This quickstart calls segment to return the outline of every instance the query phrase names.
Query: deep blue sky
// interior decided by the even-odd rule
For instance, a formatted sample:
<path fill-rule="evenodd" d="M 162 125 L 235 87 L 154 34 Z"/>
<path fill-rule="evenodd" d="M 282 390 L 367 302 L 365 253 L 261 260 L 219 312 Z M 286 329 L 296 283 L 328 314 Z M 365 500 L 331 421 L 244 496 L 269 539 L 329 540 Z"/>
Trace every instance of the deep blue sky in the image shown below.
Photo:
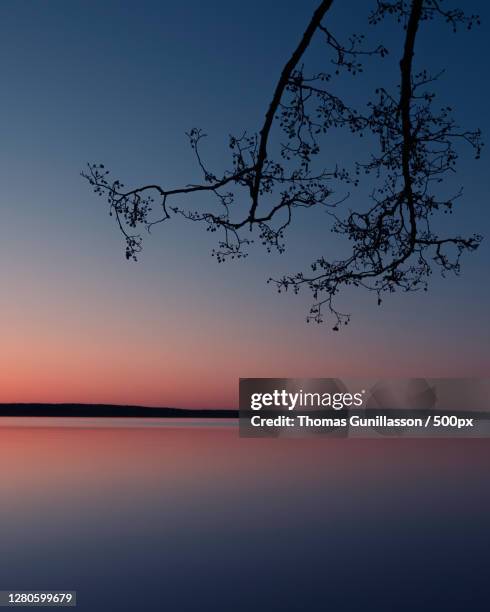
<path fill-rule="evenodd" d="M 105 208 L 79 175 L 87 161 L 101 161 L 129 185 L 151 181 L 174 187 L 200 178 L 184 134 L 192 126 L 204 127 L 209 136 L 205 151 L 218 169 L 228 157 L 227 134 L 259 128 L 277 78 L 317 4 L 306 0 L 289 3 L 278 12 L 278 1 L 153 2 L 33 1 L 3 1 L 0 7 L 0 182 L 1 186 L 0 265 L 3 353 L 0 359 L 0 400 L 110 401 L 184 405 L 229 405 L 234 402 L 237 376 L 267 375 L 326 376 L 338 374 L 475 375 L 487 372 L 489 290 L 487 285 L 489 256 L 488 156 L 474 164 L 467 150 L 454 185 L 464 184 L 465 194 L 452 221 L 465 233 L 480 232 L 487 237 L 478 252 L 465 258 L 462 278 L 434 279 L 430 293 L 389 297 L 380 310 L 372 297 L 357 292 L 347 304 L 354 322 L 340 334 L 303 322 L 310 296 L 278 296 L 264 281 L 271 275 L 303 269 L 314 257 L 336 250 L 324 218 L 302 216 L 291 234 L 289 252 L 281 257 L 255 253 L 247 261 L 217 266 L 209 254 L 215 242 L 200 227 L 177 222 L 156 229 L 137 265 L 124 261 L 122 240 Z M 454 36 L 446 26 L 423 27 L 415 62 L 447 71 L 438 88 L 442 102 L 453 105 L 464 127 L 480 126 L 489 135 L 487 66 L 490 10 L 481 2 L 464 2 L 466 10 L 482 14 L 482 28 Z M 394 74 L 402 40 L 400 31 L 384 26 L 370 30 L 375 41 L 382 38 L 392 52 L 388 61 L 359 80 L 345 83 L 343 92 L 357 102 L 360 91 L 374 89 L 387 75 Z M 366 1 L 335 2 L 328 21 L 339 37 L 365 29 Z M 325 158 L 351 160 L 361 151 L 334 137 L 324 143 Z M 329 62 L 325 47 L 317 41 L 305 60 L 315 68 Z M 199 389 L 185 380 L 199 376 Z"/>

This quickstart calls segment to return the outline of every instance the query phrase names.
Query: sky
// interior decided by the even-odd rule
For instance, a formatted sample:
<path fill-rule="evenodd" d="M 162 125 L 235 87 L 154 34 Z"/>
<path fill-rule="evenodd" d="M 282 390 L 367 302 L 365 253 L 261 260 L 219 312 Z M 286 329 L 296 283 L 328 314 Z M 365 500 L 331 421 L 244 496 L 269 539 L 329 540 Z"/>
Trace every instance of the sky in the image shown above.
<path fill-rule="evenodd" d="M 481 232 L 486 238 L 477 253 L 465 257 L 462 277 L 433 280 L 428 293 L 389 296 L 379 309 L 373 296 L 358 292 L 346 294 L 346 306 L 354 316 L 350 325 L 337 334 L 330 327 L 305 324 L 309 295 L 279 295 L 266 283 L 267 277 L 304 269 L 315 257 L 335 250 L 326 218 L 301 214 L 288 236 L 288 251 L 282 256 L 255 250 L 247 260 L 218 265 L 210 255 L 215 239 L 197 225 L 178 221 L 156 227 L 137 263 L 125 261 L 123 241 L 102 200 L 95 197 L 79 174 L 89 162 L 102 162 L 128 186 L 156 182 L 172 188 L 201 178 L 184 134 L 192 127 L 203 127 L 208 135 L 205 151 L 216 167 L 228 165 L 227 134 L 259 129 L 280 70 L 296 45 L 317 3 L 306 0 L 288 3 L 287 10 L 277 11 L 278 3 L 270 0 L 200 2 L 56 1 L 5 0 L 0 6 L 0 209 L 2 213 L 0 228 L 0 402 L 94 402 L 186 407 L 236 407 L 239 377 L 486 376 L 489 364 L 488 283 L 490 221 L 487 178 L 488 156 L 473 163 L 469 150 L 461 161 L 455 185 L 464 185 L 464 195 L 451 222 L 463 233 Z M 464 127 L 480 127 L 489 134 L 487 66 L 490 10 L 485 1 L 464 2 L 466 10 L 482 14 L 483 26 L 471 33 L 452 34 L 445 26 L 423 27 L 415 61 L 446 71 L 438 88 L 443 101 L 453 106 Z M 357 0 L 355 12 L 348 3 L 336 2 L 327 19 L 339 37 L 365 30 L 366 3 Z M 368 29 L 369 34 L 384 40 L 391 52 L 385 70 L 390 75 L 402 51 L 400 30 Z M 348 162 L 360 152 L 334 135 L 324 144 L 324 156 L 342 156 Z M 344 82 L 345 93 L 355 100 L 361 85 L 371 91 L 379 84 L 380 68 L 369 71 L 359 81 Z M 325 48 L 316 40 L 304 61 L 315 67 L 330 61 Z"/>

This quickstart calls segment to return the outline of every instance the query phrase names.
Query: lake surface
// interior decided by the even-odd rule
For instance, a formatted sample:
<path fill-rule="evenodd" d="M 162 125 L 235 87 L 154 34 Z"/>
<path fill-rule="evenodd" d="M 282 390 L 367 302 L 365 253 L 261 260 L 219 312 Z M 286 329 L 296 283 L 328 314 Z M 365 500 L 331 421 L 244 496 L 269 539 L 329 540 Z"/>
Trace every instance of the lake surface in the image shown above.
<path fill-rule="evenodd" d="M 236 422 L 108 420 L 2 419 L 0 426 L 0 589 L 77 590 L 79 610 L 94 612 L 154 610 L 186 611 L 367 610 L 488 610 L 488 579 L 490 544 L 490 439 L 459 440 L 259 439 L 239 439 Z"/>

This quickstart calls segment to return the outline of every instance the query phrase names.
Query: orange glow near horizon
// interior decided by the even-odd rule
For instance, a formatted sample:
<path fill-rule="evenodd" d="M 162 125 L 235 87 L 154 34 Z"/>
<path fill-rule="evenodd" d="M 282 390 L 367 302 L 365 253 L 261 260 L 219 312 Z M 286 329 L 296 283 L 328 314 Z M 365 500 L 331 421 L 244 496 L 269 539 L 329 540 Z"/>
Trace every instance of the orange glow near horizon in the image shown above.
<path fill-rule="evenodd" d="M 160 290 L 148 293 L 147 282 L 130 266 L 123 269 L 124 276 L 112 285 L 90 277 L 74 278 L 69 290 L 63 291 L 54 269 L 44 275 L 25 260 L 15 275 L 11 268 L 4 277 L 9 280 L 0 304 L 3 313 L 2 346 L 0 353 L 0 403 L 101 403 L 194 408 L 235 408 L 238 403 L 238 381 L 240 377 L 335 377 L 486 376 L 486 362 L 482 342 L 478 351 L 475 338 L 461 330 L 465 338 L 458 342 L 458 352 L 452 349 L 458 337 L 443 334 L 443 325 L 438 329 L 433 322 L 430 334 L 423 325 L 415 326 L 408 336 L 400 326 L 395 311 L 390 319 L 376 319 L 378 328 L 360 318 L 339 333 L 332 333 L 328 326 L 306 325 L 298 311 L 288 312 L 287 296 L 279 305 L 285 308 L 277 315 L 262 309 L 256 295 L 249 295 L 246 302 L 237 297 L 239 308 L 231 308 L 236 296 L 221 293 L 199 294 L 200 303 L 187 303 L 176 289 L 167 295 Z M 138 290 L 126 296 L 128 282 L 140 283 Z M 441 338 L 427 347 L 429 335 Z"/>

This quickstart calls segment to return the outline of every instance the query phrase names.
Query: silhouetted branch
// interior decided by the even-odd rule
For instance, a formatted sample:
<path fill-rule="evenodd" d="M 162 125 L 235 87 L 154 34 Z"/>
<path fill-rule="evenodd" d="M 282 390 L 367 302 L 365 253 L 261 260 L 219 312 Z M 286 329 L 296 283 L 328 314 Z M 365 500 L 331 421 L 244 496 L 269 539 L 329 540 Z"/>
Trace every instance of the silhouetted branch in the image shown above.
<path fill-rule="evenodd" d="M 262 172 L 267 155 L 267 143 L 274 118 L 290 78 L 297 65 L 310 43 L 315 32 L 320 25 L 321 21 L 332 4 L 332 0 L 327 0 L 322 2 L 314 13 L 312 18 L 305 31 L 299 44 L 286 64 L 282 72 L 271 102 L 265 117 L 264 124 L 260 132 L 260 139 L 256 167 L 256 172 L 251 191 L 252 205 L 250 211 L 250 220 L 253 220 L 258 204 L 258 199 Z"/>
<path fill-rule="evenodd" d="M 439 197 L 435 190 L 454 169 L 457 157 L 454 143 L 460 141 L 469 144 L 479 158 L 482 144 L 480 131 L 462 131 L 451 117 L 451 107 L 443 107 L 437 112 L 433 110 L 434 94 L 427 89 L 440 77 L 426 71 L 414 72 L 413 65 L 418 30 L 423 22 L 442 17 L 455 30 L 459 24 L 469 28 L 480 21 L 476 15 L 466 16 L 462 10 L 441 8 L 442 0 L 413 0 L 377 1 L 368 21 L 373 25 L 390 15 L 405 28 L 403 51 L 399 66 L 399 93 L 390 93 L 389 87 L 378 87 L 375 98 L 359 110 L 332 91 L 332 79 L 344 69 L 353 76 L 364 69 L 361 60 L 388 56 L 388 50 L 381 44 L 370 50 L 363 48 L 364 35 L 354 35 L 343 45 L 322 21 L 332 4 L 332 0 L 319 4 L 293 53 L 280 74 L 260 132 L 252 135 L 230 136 L 231 168 L 218 175 L 208 169 L 199 148 L 205 133 L 193 128 L 187 135 L 203 177 L 203 182 L 168 190 L 155 183 L 127 191 L 121 182 L 111 180 L 103 165 L 91 164 L 83 175 L 98 194 L 107 198 L 109 207 L 126 239 L 126 256 L 135 260 L 142 247 L 142 236 L 131 231 L 141 225 L 150 231 L 153 226 L 178 215 L 188 220 L 204 223 L 208 231 L 222 233 L 213 254 L 219 260 L 247 256 L 247 250 L 257 237 L 267 250 L 285 251 L 285 231 L 292 221 L 294 209 L 322 207 L 333 221 L 332 231 L 348 238 L 353 249 L 346 259 L 329 261 L 322 256 L 312 263 L 310 274 L 300 273 L 269 280 L 281 291 L 291 289 L 296 293 L 304 286 L 311 291 L 315 301 L 306 320 L 322 321 L 325 308 L 334 316 L 334 329 L 350 321 L 350 315 L 337 310 L 335 300 L 340 290 L 350 285 L 376 292 L 379 305 L 383 292 L 426 290 L 429 277 L 436 265 L 443 273 L 460 271 L 460 258 L 465 251 L 475 251 L 481 240 L 481 235 L 441 237 L 432 228 L 432 218 L 436 212 L 451 212 L 461 192 L 451 197 Z M 368 160 L 356 162 L 352 171 L 332 163 L 330 168 L 314 169 L 314 161 L 321 153 L 321 140 L 332 129 L 347 129 L 351 134 L 374 136 L 378 143 Z M 300 63 L 316 32 L 320 32 L 333 55 L 334 75 L 324 72 L 308 75 Z M 335 184 L 358 186 L 362 176 L 371 176 L 372 186 L 370 202 L 341 216 L 337 211 L 346 198 L 331 199 Z M 216 210 L 189 210 L 174 203 L 174 198 L 206 193 L 215 196 Z M 287 140 L 274 144 L 272 135 L 275 122 Z M 152 220 L 155 205 L 161 209 L 160 215 Z M 279 161 L 269 152 L 278 149 Z"/>

